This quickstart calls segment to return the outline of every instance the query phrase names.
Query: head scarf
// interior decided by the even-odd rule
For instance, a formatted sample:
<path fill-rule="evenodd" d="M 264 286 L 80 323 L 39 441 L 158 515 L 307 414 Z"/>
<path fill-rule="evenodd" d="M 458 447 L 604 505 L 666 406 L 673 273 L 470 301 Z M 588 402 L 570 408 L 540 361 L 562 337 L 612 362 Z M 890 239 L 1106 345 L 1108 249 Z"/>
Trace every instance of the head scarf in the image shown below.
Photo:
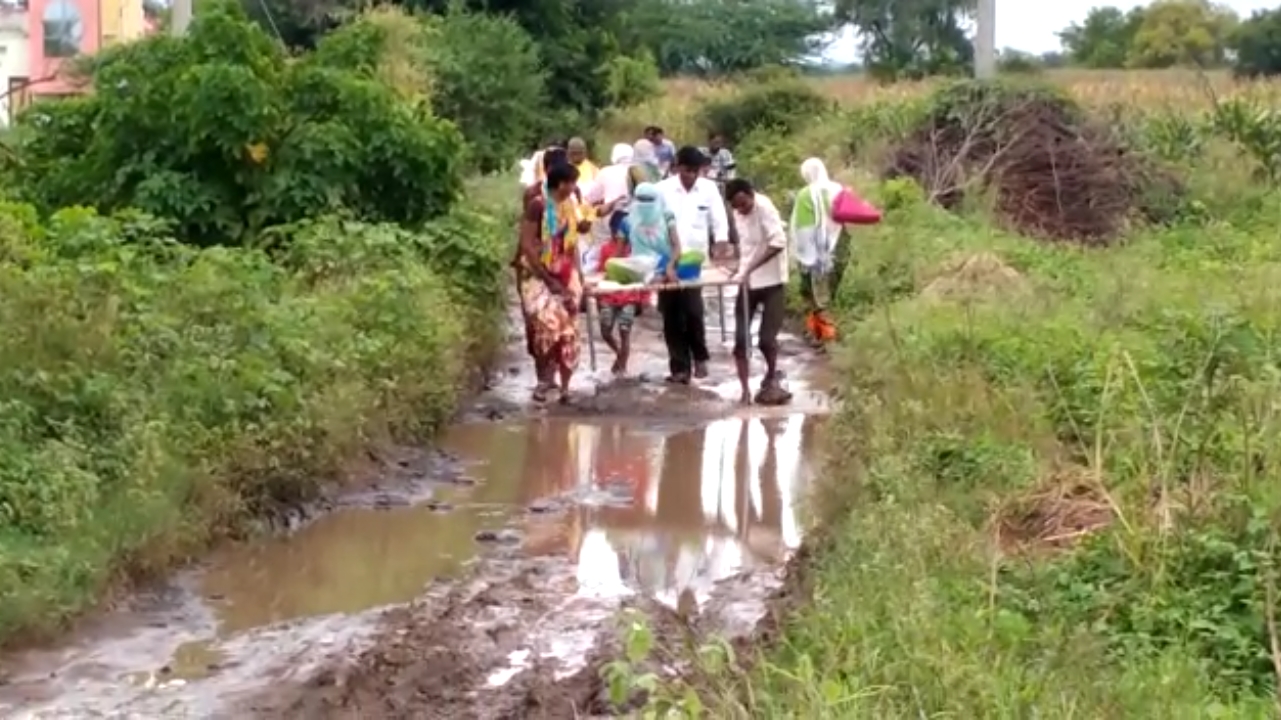
<path fill-rule="evenodd" d="M 544 217 L 542 259 L 544 265 L 556 272 L 565 258 L 571 257 L 577 246 L 576 209 L 573 193 L 561 201 L 557 201 L 550 190 L 544 182 Z"/>
<path fill-rule="evenodd" d="M 669 252 L 668 224 L 670 215 L 663 197 L 656 184 L 645 182 L 638 186 L 628 211 L 628 237 L 632 247 L 633 255 L 663 255 Z"/>
<path fill-rule="evenodd" d="M 651 141 L 647 139 L 639 139 L 633 146 L 633 162 L 640 164 L 657 164 L 658 160 L 655 147 Z"/>
<path fill-rule="evenodd" d="M 611 164 L 626 164 L 631 162 L 634 157 L 634 149 L 629 145 L 624 143 L 614 144 L 611 153 Z"/>
<path fill-rule="evenodd" d="M 656 182 L 662 179 L 663 175 L 659 163 L 655 148 L 652 142 L 646 139 L 641 139 L 635 143 L 630 175 L 632 184 L 636 187 L 646 182 Z"/>
<path fill-rule="evenodd" d="M 550 162 L 553 166 L 564 161 L 564 150 L 557 148 L 550 148 L 540 154 L 541 186 L 544 202 L 543 252 L 542 257 L 544 263 L 555 270 L 565 257 L 571 257 L 577 246 L 577 220 L 580 216 L 576 195 L 572 191 L 564 200 L 556 201 L 548 184 L 546 165 Z"/>
<path fill-rule="evenodd" d="M 796 244 L 796 258 L 802 266 L 821 273 L 831 270 L 832 253 L 842 234 L 843 226 L 831 220 L 831 204 L 843 187 L 830 179 L 826 166 L 820 159 L 811 156 L 802 163 L 800 173 L 807 186 L 800 193 L 807 195 L 806 204 L 813 209 L 814 224 L 806 223 L 804 228 L 799 218 L 802 203 L 800 199 L 794 204 L 791 219 L 791 232 Z"/>
<path fill-rule="evenodd" d="M 831 181 L 826 167 L 822 160 L 815 157 L 807 158 L 802 164 L 800 170 L 802 177 L 809 188 L 818 187 L 824 189 L 829 189 L 829 186 L 837 184 Z"/>

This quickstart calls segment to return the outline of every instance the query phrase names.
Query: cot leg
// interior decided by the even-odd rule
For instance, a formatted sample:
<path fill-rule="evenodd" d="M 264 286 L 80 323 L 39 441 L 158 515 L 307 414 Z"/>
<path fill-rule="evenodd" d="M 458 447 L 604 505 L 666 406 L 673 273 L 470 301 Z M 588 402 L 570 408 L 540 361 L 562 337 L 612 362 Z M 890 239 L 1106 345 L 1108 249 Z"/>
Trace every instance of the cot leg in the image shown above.
<path fill-rule="evenodd" d="M 725 285 L 717 285 L 718 295 L 719 319 L 722 343 L 728 342 L 728 329 L 726 325 L 725 298 Z"/>
<path fill-rule="evenodd" d="M 595 373 L 597 369 L 597 362 L 594 333 L 595 325 L 594 316 L 599 313 L 598 300 L 596 296 L 589 296 L 586 303 L 586 331 L 588 343 L 589 359 L 591 372 Z"/>

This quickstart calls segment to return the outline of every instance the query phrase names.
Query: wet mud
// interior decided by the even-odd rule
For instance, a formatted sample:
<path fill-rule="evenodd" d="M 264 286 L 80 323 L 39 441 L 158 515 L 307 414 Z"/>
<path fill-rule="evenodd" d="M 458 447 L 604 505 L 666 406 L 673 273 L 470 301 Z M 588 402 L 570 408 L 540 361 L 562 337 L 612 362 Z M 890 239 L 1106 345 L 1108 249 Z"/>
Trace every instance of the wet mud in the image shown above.
<path fill-rule="evenodd" d="M 60 644 L 0 657 L 0 717 L 378 718 L 551 718 L 609 716 L 599 668 L 617 653 L 620 612 L 630 608 L 643 612 L 661 639 L 680 642 L 691 632 L 747 641 L 761 630 L 788 583 L 788 562 L 801 546 L 803 521 L 797 511 L 819 460 L 827 398 L 822 361 L 797 338 L 786 337 L 783 366 L 794 400 L 783 408 L 742 408 L 729 354 L 732 324 L 722 342 L 713 300 L 708 315 L 712 376 L 687 388 L 663 383 L 667 368 L 653 310 L 638 320 L 631 377 L 613 378 L 610 351 L 598 345 L 598 370 L 577 375 L 570 406 L 529 404 L 533 384 L 516 330 L 508 357 L 434 451 L 403 449 L 385 459 L 378 479 L 358 491 L 285 516 L 278 533 L 215 551 L 200 564 L 133 598 L 119 610 L 87 621 Z M 753 388 L 764 372 L 757 361 Z"/>

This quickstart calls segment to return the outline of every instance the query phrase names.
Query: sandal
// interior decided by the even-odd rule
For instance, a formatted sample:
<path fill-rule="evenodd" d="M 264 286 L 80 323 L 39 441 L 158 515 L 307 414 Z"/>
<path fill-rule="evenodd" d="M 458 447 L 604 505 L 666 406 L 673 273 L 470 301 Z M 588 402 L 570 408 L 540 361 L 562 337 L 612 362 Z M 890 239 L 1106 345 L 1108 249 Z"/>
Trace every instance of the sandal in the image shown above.
<path fill-rule="evenodd" d="M 670 384 L 676 384 L 689 385 L 691 382 L 691 377 L 687 374 L 673 374 L 675 375 L 670 375 L 664 380 Z"/>
<path fill-rule="evenodd" d="M 548 401 L 548 393 L 555 387 L 551 384 L 539 383 L 532 392 L 532 401 L 540 404 Z"/>

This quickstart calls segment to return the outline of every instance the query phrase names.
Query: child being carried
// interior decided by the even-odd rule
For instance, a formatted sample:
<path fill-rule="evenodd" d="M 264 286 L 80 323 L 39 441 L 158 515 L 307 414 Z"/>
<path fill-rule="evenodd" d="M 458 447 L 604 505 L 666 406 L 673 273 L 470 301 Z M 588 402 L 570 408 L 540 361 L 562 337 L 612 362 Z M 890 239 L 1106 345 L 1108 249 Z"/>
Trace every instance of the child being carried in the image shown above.
<path fill-rule="evenodd" d="M 645 291 L 630 290 L 601 295 L 599 299 L 601 336 L 604 342 L 617 356 L 611 370 L 616 377 L 626 375 L 630 352 L 630 335 L 635 320 L 640 314 L 647 299 Z M 597 271 L 605 272 L 607 263 L 613 259 L 623 259 L 632 256 L 625 213 L 615 213 L 610 222 L 610 238 L 600 248 Z"/>

